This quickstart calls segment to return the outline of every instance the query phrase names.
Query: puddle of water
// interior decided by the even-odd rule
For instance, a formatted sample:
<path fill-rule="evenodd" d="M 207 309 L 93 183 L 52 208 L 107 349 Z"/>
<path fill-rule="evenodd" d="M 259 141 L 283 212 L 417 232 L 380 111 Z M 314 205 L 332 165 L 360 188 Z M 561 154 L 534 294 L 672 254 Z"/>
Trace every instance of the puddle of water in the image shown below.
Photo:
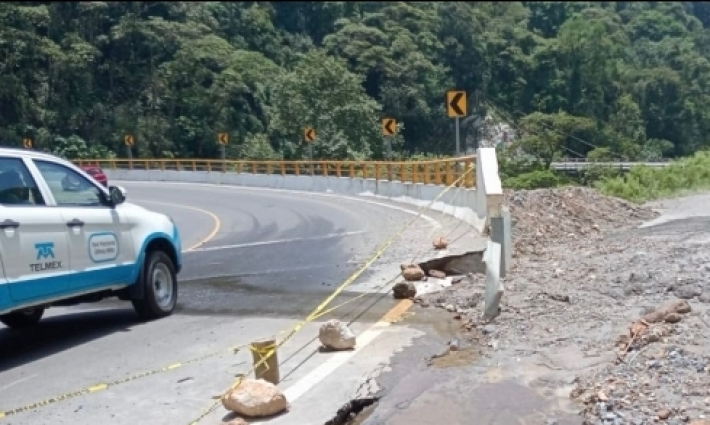
<path fill-rule="evenodd" d="M 462 336 L 461 331 L 461 321 L 455 320 L 453 319 L 452 314 L 441 309 L 427 308 L 428 309 L 420 308 L 420 310 L 427 311 L 432 319 L 436 319 L 431 324 L 435 332 L 440 336 L 446 339 L 459 338 Z M 424 320 L 426 313 L 419 316 Z M 435 314 L 440 312 L 443 314 Z"/>
<path fill-rule="evenodd" d="M 456 351 L 451 351 L 444 356 L 435 358 L 431 362 L 431 366 L 438 368 L 462 367 L 474 364 L 476 361 L 480 359 L 480 351 L 472 347 Z"/>
<path fill-rule="evenodd" d="M 458 340 L 459 345 L 458 350 L 451 350 L 446 354 L 440 357 L 433 358 L 430 362 L 431 366 L 437 368 L 463 367 L 475 364 L 481 358 L 481 347 L 474 341 L 469 341 L 461 331 L 462 321 L 453 319 L 452 314 L 441 309 L 414 307 L 417 308 L 418 320 L 421 323 L 428 323 L 435 332 L 444 339 L 448 341 L 454 339 Z M 442 345 L 442 353 L 447 348 Z"/>

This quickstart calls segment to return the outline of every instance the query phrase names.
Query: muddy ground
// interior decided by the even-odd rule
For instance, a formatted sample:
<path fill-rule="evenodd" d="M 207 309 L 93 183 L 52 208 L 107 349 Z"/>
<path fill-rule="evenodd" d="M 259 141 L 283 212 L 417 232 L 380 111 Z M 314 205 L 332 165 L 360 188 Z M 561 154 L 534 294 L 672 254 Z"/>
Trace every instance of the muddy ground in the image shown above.
<path fill-rule="evenodd" d="M 664 423 L 710 425 L 702 420 L 710 417 L 710 289 L 706 282 L 710 276 L 710 195 L 702 195 L 640 207 L 581 187 L 548 190 L 522 191 L 506 194 L 506 204 L 511 207 L 514 225 L 515 264 L 504 282 L 506 291 L 500 315 L 490 323 L 481 322 L 483 277 L 463 281 L 442 292 L 421 296 L 419 306 L 454 308 L 452 313 L 469 340 L 484 348 L 482 355 L 489 358 L 516 359 L 516 364 L 530 364 L 548 371 L 543 385 L 551 393 L 562 388 L 585 423 L 611 425 Z M 683 301 L 679 312 L 657 311 Z"/>

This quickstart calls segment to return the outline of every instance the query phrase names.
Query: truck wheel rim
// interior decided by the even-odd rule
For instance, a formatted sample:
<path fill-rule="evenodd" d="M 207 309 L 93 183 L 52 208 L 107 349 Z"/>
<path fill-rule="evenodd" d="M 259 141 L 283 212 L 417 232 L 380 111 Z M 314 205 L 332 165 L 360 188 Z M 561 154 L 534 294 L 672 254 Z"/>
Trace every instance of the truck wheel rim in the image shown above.
<path fill-rule="evenodd" d="M 165 309 L 170 307 L 173 297 L 173 288 L 174 288 L 172 276 L 169 271 L 167 265 L 160 263 L 155 265 L 152 275 L 152 279 L 154 295 L 155 300 L 159 307 Z"/>

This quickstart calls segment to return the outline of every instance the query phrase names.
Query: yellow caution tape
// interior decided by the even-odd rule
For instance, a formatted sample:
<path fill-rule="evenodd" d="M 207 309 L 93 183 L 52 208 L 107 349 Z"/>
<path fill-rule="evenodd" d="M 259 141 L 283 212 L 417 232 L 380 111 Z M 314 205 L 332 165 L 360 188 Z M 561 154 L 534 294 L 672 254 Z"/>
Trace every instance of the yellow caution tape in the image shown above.
<path fill-rule="evenodd" d="M 216 409 L 222 400 L 226 397 L 242 383 L 245 376 L 253 372 L 270 358 L 273 353 L 307 324 L 322 316 L 321 311 L 325 309 L 341 292 L 351 284 L 379 258 L 417 219 L 419 219 L 423 212 L 436 202 L 449 190 L 454 187 L 468 175 L 474 169 L 469 167 L 458 179 L 448 186 L 440 193 L 428 204 L 418 210 L 416 215 L 391 237 L 387 240 L 363 266 L 355 272 L 344 282 L 340 285 L 319 305 L 303 320 L 295 325 L 284 339 L 262 356 L 261 360 L 255 364 L 249 372 L 239 377 L 229 389 L 224 392 L 220 399 L 216 401 L 194 420 L 189 423 L 189 425 L 196 425 Z"/>

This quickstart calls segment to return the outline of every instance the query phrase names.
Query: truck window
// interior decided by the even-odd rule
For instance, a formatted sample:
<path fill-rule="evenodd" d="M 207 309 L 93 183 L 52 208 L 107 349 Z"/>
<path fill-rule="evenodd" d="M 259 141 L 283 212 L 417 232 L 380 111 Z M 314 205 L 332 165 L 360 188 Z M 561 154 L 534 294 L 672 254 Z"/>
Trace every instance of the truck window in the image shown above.
<path fill-rule="evenodd" d="M 37 186 L 21 158 L 4 157 L 0 157 L 0 204 L 7 206 L 15 206 L 20 205 L 24 206 L 33 205 L 46 205 Z"/>

